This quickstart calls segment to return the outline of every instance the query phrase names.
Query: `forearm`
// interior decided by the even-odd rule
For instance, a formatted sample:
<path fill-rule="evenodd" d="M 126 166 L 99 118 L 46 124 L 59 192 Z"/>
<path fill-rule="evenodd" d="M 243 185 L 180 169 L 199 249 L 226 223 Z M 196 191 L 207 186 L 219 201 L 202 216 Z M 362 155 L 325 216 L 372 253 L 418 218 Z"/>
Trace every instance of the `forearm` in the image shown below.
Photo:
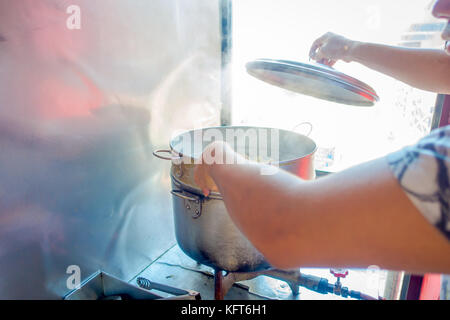
<path fill-rule="evenodd" d="M 348 52 L 348 61 L 354 61 L 362 64 L 368 67 L 397 79 L 419 89 L 445 94 L 450 94 L 450 56 L 445 53 L 444 50 L 420 49 L 406 48 L 375 44 L 360 42 L 355 42 Z"/>
<path fill-rule="evenodd" d="M 256 164 L 248 165 L 212 165 L 210 172 L 211 176 L 215 182 L 224 200 L 228 212 L 233 221 L 237 226 L 259 251 L 263 253 L 272 265 L 278 266 L 292 247 L 298 243 L 298 239 L 290 241 L 286 240 L 288 235 L 298 231 L 297 237 L 306 237 L 311 228 L 305 229 L 297 229 L 298 222 L 302 219 L 301 216 L 293 217 L 292 212 L 308 211 L 307 192 L 297 193 L 299 184 L 309 183 L 279 169 L 275 175 L 261 175 L 260 165 Z M 296 201 L 302 202 L 304 200 L 302 206 L 296 208 Z M 296 252 L 301 255 L 301 248 L 295 248 Z M 288 222 L 288 216 L 296 221 Z M 295 261 L 301 260 L 306 261 L 300 258 Z"/>
<path fill-rule="evenodd" d="M 259 165 L 215 165 L 211 171 L 211 175 L 223 196 L 228 212 L 235 223 L 249 239 L 266 257 L 274 265 L 281 268 L 288 268 L 301 266 L 322 267 L 334 266 L 353 267 L 365 267 L 375 264 L 383 268 L 416 272 L 432 271 L 437 272 L 450 272 L 450 255 L 450 246 L 434 228 L 417 211 L 402 192 L 383 160 L 363 165 L 319 180 L 307 182 L 280 170 L 277 174 L 270 176 L 261 176 Z"/>
<path fill-rule="evenodd" d="M 298 208 L 288 207 L 296 204 L 291 200 L 295 197 L 299 197 L 299 201 L 306 196 L 307 192 L 302 195 L 296 192 L 298 185 L 308 183 L 282 170 L 278 170 L 276 174 L 272 175 L 261 175 L 261 165 L 257 164 L 246 164 L 244 165 L 215 165 L 210 169 L 211 176 L 217 185 L 226 205 L 228 211 L 233 220 L 238 226 L 252 241 L 257 246 L 265 246 L 266 240 L 271 238 L 278 233 L 280 227 L 283 228 L 286 221 L 282 219 L 284 214 Z M 275 222 L 279 222 L 283 225 L 277 226 Z"/>
<path fill-rule="evenodd" d="M 362 267 L 374 264 L 379 257 L 364 256 L 360 253 L 365 251 L 354 247 L 361 245 L 361 238 L 354 242 L 360 231 L 364 235 L 369 235 L 366 229 L 367 224 L 361 225 L 354 231 L 358 218 L 350 208 L 354 207 L 356 199 L 348 199 L 341 202 L 343 196 L 353 194 L 348 190 L 349 186 L 338 186 L 333 190 L 334 183 L 329 184 L 321 187 L 318 183 L 304 181 L 279 169 L 276 175 L 264 176 L 260 175 L 259 164 L 250 165 L 213 165 L 210 172 L 222 195 L 229 214 L 237 226 L 258 249 L 264 254 L 271 264 L 281 268 L 290 268 L 296 266 L 311 267 L 342 266 Z M 370 224 L 371 231 L 376 228 L 380 221 Z M 341 199 L 335 195 L 340 194 Z"/>

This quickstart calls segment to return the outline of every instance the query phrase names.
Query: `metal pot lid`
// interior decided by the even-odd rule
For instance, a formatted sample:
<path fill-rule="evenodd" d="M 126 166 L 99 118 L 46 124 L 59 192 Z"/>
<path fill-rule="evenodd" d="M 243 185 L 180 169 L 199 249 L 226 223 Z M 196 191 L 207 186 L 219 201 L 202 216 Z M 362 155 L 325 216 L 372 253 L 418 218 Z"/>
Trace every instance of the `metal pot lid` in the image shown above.
<path fill-rule="evenodd" d="M 350 105 L 359 106 L 373 106 L 379 99 L 374 89 L 368 85 L 354 78 L 325 65 L 315 63 L 311 64 L 285 60 L 261 59 L 246 63 L 247 72 L 258 79 L 273 85 L 295 92 L 334 102 Z"/>

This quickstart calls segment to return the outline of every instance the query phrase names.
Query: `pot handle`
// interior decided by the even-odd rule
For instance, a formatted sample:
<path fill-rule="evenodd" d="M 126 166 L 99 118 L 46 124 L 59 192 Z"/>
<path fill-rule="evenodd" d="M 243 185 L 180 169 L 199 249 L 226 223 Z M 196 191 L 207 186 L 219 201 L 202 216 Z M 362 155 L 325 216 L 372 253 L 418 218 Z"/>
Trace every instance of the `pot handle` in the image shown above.
<path fill-rule="evenodd" d="M 309 136 L 312 132 L 313 131 L 313 127 L 312 123 L 308 122 L 304 122 L 297 124 L 292 130 L 292 131 L 297 132 L 297 129 L 301 126 L 306 125 L 310 127 L 308 128 L 310 128 L 308 133 L 304 135 L 306 135 L 308 138 Z"/>
<path fill-rule="evenodd" d="M 175 196 L 179 197 L 186 200 L 191 201 L 198 203 L 199 201 L 200 200 L 194 197 L 190 197 L 184 194 L 183 191 L 179 190 L 171 190 L 170 193 Z"/>
<path fill-rule="evenodd" d="M 174 161 L 182 159 L 182 157 L 181 156 L 173 157 L 175 156 L 169 157 L 163 156 L 158 153 L 167 153 L 171 154 L 174 153 L 170 150 L 156 150 L 152 152 L 154 156 L 160 159 Z"/>
<path fill-rule="evenodd" d="M 189 201 L 189 205 L 186 205 L 186 209 L 192 214 L 192 219 L 196 219 L 200 217 L 202 213 L 202 201 L 194 196 L 190 197 L 184 194 L 182 190 L 172 190 L 170 191 L 172 195 L 183 199 Z"/>

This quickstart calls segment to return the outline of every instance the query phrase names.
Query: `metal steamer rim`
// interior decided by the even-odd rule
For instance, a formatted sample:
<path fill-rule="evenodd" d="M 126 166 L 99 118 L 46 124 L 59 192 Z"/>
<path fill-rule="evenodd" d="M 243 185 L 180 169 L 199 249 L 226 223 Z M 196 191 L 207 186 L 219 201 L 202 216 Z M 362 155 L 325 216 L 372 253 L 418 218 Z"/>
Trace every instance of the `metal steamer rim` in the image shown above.
<path fill-rule="evenodd" d="M 206 198 L 203 194 L 202 191 L 198 188 L 193 187 L 181 181 L 172 174 L 171 173 L 171 178 L 175 186 L 181 190 L 178 191 L 186 191 L 195 195 L 198 196 L 200 201 L 203 201 L 205 198 L 217 200 L 223 200 L 223 199 L 222 195 L 218 192 L 211 192 Z"/>

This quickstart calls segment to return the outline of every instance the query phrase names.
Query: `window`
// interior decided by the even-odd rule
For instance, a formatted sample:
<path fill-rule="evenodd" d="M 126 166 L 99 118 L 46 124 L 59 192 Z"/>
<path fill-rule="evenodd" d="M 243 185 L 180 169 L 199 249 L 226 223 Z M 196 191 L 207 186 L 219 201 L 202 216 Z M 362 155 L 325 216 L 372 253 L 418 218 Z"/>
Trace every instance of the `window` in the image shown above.
<path fill-rule="evenodd" d="M 419 90 L 355 63 L 338 62 L 334 68 L 365 82 L 374 88 L 382 100 L 371 108 L 353 107 L 320 100 L 290 92 L 257 80 L 246 73 L 245 66 L 246 62 L 259 58 L 283 59 L 308 62 L 308 52 L 313 41 L 328 30 L 356 40 L 412 47 L 436 48 L 444 46 L 439 34 L 445 24 L 431 16 L 431 0 L 366 1 L 350 0 L 337 1 L 329 0 L 306 1 L 284 0 L 241 0 L 233 2 L 233 48 L 232 81 L 233 85 L 232 106 L 232 123 L 276 127 L 291 130 L 303 122 L 310 122 L 313 126 L 311 137 L 318 143 L 319 149 L 316 155 L 316 168 L 334 171 L 379 157 L 415 142 L 430 131 L 432 116 L 436 100 L 436 94 Z M 308 128 L 300 126 L 296 130 L 302 132 Z"/>

